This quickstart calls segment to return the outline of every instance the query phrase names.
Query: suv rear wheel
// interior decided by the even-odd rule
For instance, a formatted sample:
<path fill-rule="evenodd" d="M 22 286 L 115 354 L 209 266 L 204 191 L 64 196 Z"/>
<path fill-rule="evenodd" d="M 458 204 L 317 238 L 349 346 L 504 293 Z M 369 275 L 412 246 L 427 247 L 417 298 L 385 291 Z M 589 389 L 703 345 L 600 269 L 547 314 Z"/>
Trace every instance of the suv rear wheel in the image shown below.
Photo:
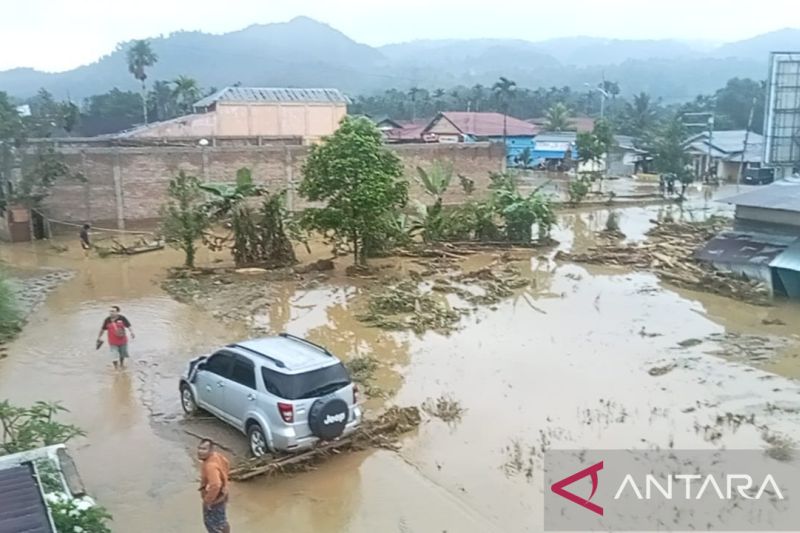
<path fill-rule="evenodd" d="M 256 423 L 250 423 L 247 432 L 251 454 L 255 457 L 262 457 L 268 453 L 269 451 L 266 438 L 260 424 Z"/>
<path fill-rule="evenodd" d="M 199 409 L 195 401 L 195 399 L 190 387 L 184 383 L 180 387 L 181 401 L 181 405 L 184 411 L 188 415 L 193 415 L 197 413 Z"/>

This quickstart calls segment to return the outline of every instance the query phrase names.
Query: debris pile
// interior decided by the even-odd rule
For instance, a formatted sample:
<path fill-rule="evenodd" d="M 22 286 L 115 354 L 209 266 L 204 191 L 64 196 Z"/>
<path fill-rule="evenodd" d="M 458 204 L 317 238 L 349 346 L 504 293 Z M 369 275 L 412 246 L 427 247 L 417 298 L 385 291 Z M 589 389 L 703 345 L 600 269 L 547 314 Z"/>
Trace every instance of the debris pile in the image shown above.
<path fill-rule="evenodd" d="M 232 468 L 230 478 L 236 481 L 242 481 L 262 475 L 277 475 L 308 471 L 327 458 L 348 451 L 358 451 L 373 447 L 396 450 L 398 446 L 397 441 L 401 435 L 417 428 L 421 420 L 418 407 L 395 407 L 389 409 L 377 419 L 365 421 L 361 427 L 354 433 L 338 440 L 324 443 L 304 453 L 248 460 Z"/>
<path fill-rule="evenodd" d="M 501 259 L 484 268 L 467 272 L 459 272 L 452 269 L 426 273 L 427 281 L 423 274 L 411 275 L 411 279 L 396 283 L 368 296 L 367 311 L 357 316 L 360 321 L 376 327 L 392 330 L 411 330 L 419 334 L 431 329 L 447 335 L 455 330 L 461 318 L 480 307 L 494 305 L 513 295 L 514 291 L 529 286 L 530 280 L 522 275 L 519 269 L 510 264 L 503 264 Z M 446 295 L 455 295 L 464 306 L 453 305 L 447 300 Z"/>
<path fill-rule="evenodd" d="M 422 409 L 429 415 L 433 417 L 438 418 L 447 423 L 454 423 L 460 421 L 465 411 L 458 401 L 449 396 L 444 394 L 435 399 L 427 399 L 422 405 Z"/>
<path fill-rule="evenodd" d="M 665 281 L 679 287 L 710 292 L 759 305 L 769 305 L 769 293 L 762 283 L 715 270 L 712 265 L 698 261 L 693 256 L 695 251 L 718 233 L 724 226 L 723 221 L 715 217 L 704 223 L 656 223 L 655 227 L 649 231 L 647 241 L 639 244 L 622 244 L 615 242 L 608 242 L 592 247 L 585 253 L 576 254 L 559 251 L 556 255 L 556 259 L 585 263 L 628 266 L 652 271 Z"/>

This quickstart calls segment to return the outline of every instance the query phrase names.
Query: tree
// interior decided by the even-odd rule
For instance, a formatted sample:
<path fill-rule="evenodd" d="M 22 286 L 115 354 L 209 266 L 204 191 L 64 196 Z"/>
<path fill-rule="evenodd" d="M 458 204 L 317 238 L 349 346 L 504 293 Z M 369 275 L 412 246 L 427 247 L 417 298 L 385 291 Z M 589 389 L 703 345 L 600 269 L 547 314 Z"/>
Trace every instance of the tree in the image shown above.
<path fill-rule="evenodd" d="M 134 42 L 127 52 L 128 71 L 141 83 L 141 101 L 144 125 L 148 123 L 147 108 L 147 98 L 146 83 L 147 76 L 146 69 L 154 65 L 157 61 L 158 57 L 152 49 L 149 41 L 145 40 L 139 40 Z"/>
<path fill-rule="evenodd" d="M 642 92 L 634 96 L 632 104 L 627 104 L 626 114 L 627 128 L 630 134 L 638 138 L 642 138 L 651 132 L 655 122 L 656 114 L 651 102 L 650 96 L 646 92 Z"/>
<path fill-rule="evenodd" d="M 654 166 L 657 172 L 675 175 L 678 179 L 683 179 L 690 174 L 687 167 L 691 159 L 684 149 L 684 142 L 686 138 L 686 128 L 677 116 L 665 122 L 656 135 L 651 151 L 654 158 Z"/>
<path fill-rule="evenodd" d="M 75 437 L 82 436 L 86 433 L 74 425 L 63 424 L 54 420 L 54 415 L 68 411 L 59 404 L 40 401 L 26 408 L 12 406 L 6 399 L 0 402 L 0 428 L 2 428 L 2 441 L 0 441 L 0 455 L 12 454 L 35 449 L 41 447 L 64 443 Z"/>
<path fill-rule="evenodd" d="M 506 145 L 507 129 L 507 115 L 510 104 L 515 95 L 516 82 L 507 78 L 501 76 L 497 82 L 493 85 L 492 90 L 500 103 L 501 108 L 503 111 L 503 141 Z"/>
<path fill-rule="evenodd" d="M 246 198 L 261 196 L 266 192 L 264 188 L 254 183 L 250 169 L 244 167 L 237 170 L 235 183 L 200 183 L 199 188 L 213 196 L 205 203 L 204 208 L 209 215 L 212 221 L 222 221 L 228 218 L 233 212 L 236 205 Z"/>
<path fill-rule="evenodd" d="M 761 133 L 763 129 L 765 88 L 764 83 L 748 79 L 733 78 L 728 81 L 725 87 L 716 92 L 716 122 L 720 129 L 747 129 L 751 108 L 754 109 L 752 128 L 756 133 Z"/>
<path fill-rule="evenodd" d="M 559 102 L 549 108 L 546 114 L 546 129 L 549 131 L 559 132 L 569 128 L 569 118 L 570 112 L 566 105 L 560 102 Z"/>
<path fill-rule="evenodd" d="M 307 210 L 305 225 L 312 229 L 331 233 L 336 241 L 347 243 L 351 246 L 355 264 L 365 266 L 367 257 L 378 245 L 382 237 L 396 222 L 399 209 L 406 205 L 408 198 L 408 184 L 401 179 L 403 172 L 402 163 L 397 155 L 383 146 L 381 133 L 372 122 L 363 117 L 348 116 L 344 118 L 338 130 L 320 144 L 313 146 L 303 169 L 303 179 L 299 188 L 300 194 L 310 201 L 326 203 L 324 207 Z"/>
<path fill-rule="evenodd" d="M 81 122 L 81 131 L 84 135 L 91 136 L 119 131 L 127 129 L 138 123 L 141 119 L 142 114 L 140 96 L 130 91 L 124 91 L 114 88 L 109 92 L 89 97 L 84 101 Z"/>
<path fill-rule="evenodd" d="M 415 229 L 421 230 L 423 239 L 427 242 L 438 241 L 444 237 L 444 230 L 445 218 L 443 212 L 443 195 L 449 187 L 453 177 L 453 169 L 452 164 L 435 161 L 427 171 L 421 167 L 417 167 L 418 179 L 425 192 L 434 199 L 434 203 L 429 206 L 419 202 L 415 202 L 418 218 L 415 222 Z"/>
<path fill-rule="evenodd" d="M 148 96 L 148 116 L 155 116 L 157 120 L 162 121 L 176 116 L 178 106 L 171 82 L 163 80 L 156 80 L 153 84 Z"/>
<path fill-rule="evenodd" d="M 173 94 L 178 110 L 180 114 L 186 114 L 191 113 L 194 103 L 200 99 L 200 89 L 196 80 L 187 76 L 181 75 L 171 83 L 174 85 Z"/>
<path fill-rule="evenodd" d="M 184 252 L 185 256 L 184 265 L 189 268 L 193 268 L 197 249 L 196 241 L 202 237 L 204 232 L 209 226 L 209 220 L 203 205 L 203 200 L 199 180 L 181 170 L 178 175 L 170 180 L 168 190 L 169 202 L 162 207 L 162 218 L 161 231 L 167 244 Z"/>

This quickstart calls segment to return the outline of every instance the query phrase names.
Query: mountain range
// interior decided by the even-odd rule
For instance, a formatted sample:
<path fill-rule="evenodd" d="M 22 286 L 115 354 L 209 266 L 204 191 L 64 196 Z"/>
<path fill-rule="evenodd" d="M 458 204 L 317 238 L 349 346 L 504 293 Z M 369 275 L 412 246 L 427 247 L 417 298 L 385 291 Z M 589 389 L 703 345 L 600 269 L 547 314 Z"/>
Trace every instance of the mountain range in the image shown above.
<path fill-rule="evenodd" d="M 355 96 L 391 88 L 404 90 L 414 86 L 445 89 L 458 85 L 491 84 L 502 75 L 526 87 L 568 86 L 582 89 L 587 82 L 593 85 L 604 79 L 618 82 L 623 96 L 645 91 L 666 101 L 686 100 L 702 93 L 712 93 L 732 77 L 766 78 L 769 51 L 800 49 L 800 29 L 784 29 L 745 40 L 714 46 L 670 40 L 626 40 L 579 37 L 561 38 L 536 42 L 510 39 L 426 40 L 375 47 L 358 43 L 330 26 L 302 16 L 288 22 L 256 25 L 222 35 L 183 31 L 150 40 L 159 62 L 149 70 L 149 80 L 173 79 L 182 74 L 195 78 L 203 87 L 221 87 L 238 82 L 246 86 L 335 87 Z M 115 88 L 137 90 L 138 84 L 127 71 L 125 50 L 130 43 L 121 43 L 114 52 L 86 65 L 65 72 L 47 73 L 24 67 L 0 72 L 0 90 L 23 99 L 44 88 L 60 98 L 80 99 Z"/>

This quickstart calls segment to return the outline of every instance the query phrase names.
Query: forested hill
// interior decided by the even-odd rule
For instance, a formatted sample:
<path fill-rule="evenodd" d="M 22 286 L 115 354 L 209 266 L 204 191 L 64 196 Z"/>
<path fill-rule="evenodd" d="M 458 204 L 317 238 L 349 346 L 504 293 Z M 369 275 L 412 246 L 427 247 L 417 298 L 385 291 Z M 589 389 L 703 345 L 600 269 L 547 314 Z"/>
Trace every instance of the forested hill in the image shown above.
<path fill-rule="evenodd" d="M 501 75 L 528 87 L 583 87 L 584 83 L 597 84 L 602 77 L 617 82 L 623 97 L 644 91 L 666 101 L 684 100 L 716 90 L 732 77 L 747 77 L 760 80 L 766 77 L 768 51 L 798 48 L 800 30 L 786 29 L 718 47 L 674 41 L 641 41 L 600 39 L 576 37 L 537 42 L 534 29 L 530 41 L 506 40 L 418 41 L 375 48 L 357 43 L 334 28 L 302 16 L 286 23 L 256 25 L 220 36 L 198 32 L 180 32 L 150 40 L 159 61 L 148 71 L 148 79 L 174 79 L 180 75 L 196 79 L 202 87 L 218 87 L 235 84 L 262 86 L 314 86 L 337 87 L 351 94 L 365 94 L 392 88 L 406 90 L 413 86 L 431 88 L 491 84 Z M 128 72 L 124 51 L 130 43 L 121 43 L 118 50 L 91 64 L 61 73 L 46 73 L 24 68 L 0 72 L 0 90 L 23 100 L 44 87 L 58 98 L 80 99 L 112 89 L 135 90 L 139 86 Z"/>

